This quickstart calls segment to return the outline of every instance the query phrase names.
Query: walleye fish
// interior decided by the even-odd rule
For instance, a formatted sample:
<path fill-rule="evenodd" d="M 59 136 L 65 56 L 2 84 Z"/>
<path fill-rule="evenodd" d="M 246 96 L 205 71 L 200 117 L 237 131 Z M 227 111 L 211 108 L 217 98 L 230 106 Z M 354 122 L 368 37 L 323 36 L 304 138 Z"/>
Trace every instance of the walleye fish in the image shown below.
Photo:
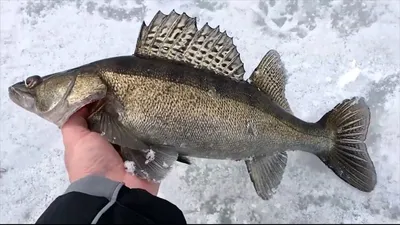
<path fill-rule="evenodd" d="M 240 55 L 231 37 L 217 27 L 211 28 L 207 22 L 201 29 L 197 28 L 196 17 L 190 17 L 185 13 L 179 14 L 173 10 L 167 15 L 159 11 L 148 25 L 143 22 L 133 54 L 103 59 L 71 69 L 41 77 L 36 75 L 9 87 L 9 97 L 17 105 L 61 127 L 71 115 L 83 107 L 88 107 L 90 111 L 88 121 L 90 129 L 103 135 L 116 147 L 124 160 L 134 165 L 132 172 L 141 178 L 158 182 L 165 178 L 172 166 L 177 161 L 190 164 L 188 157 L 244 161 L 257 194 L 264 200 L 270 199 L 281 182 L 287 162 L 287 152 L 298 150 L 314 154 L 340 178 L 360 191 L 371 192 L 377 183 L 376 172 L 367 150 L 365 141 L 370 121 L 370 110 L 361 96 L 344 100 L 314 123 L 304 121 L 294 116 L 285 96 L 286 69 L 277 50 L 269 50 L 247 80 L 243 78 L 245 71 Z"/>

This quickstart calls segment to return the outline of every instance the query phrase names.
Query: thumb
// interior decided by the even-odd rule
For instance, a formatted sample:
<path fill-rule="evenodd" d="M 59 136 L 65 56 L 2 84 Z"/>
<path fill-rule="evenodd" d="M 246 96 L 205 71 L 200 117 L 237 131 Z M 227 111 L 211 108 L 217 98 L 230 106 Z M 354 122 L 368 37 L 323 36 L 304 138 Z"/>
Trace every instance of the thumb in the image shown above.
<path fill-rule="evenodd" d="M 88 125 L 86 121 L 86 118 L 88 114 L 88 109 L 84 108 L 73 114 L 61 128 L 61 130 L 63 138 L 64 145 L 68 148 L 69 146 L 73 146 L 79 139 L 90 133 L 90 130 L 88 129 Z"/>
<path fill-rule="evenodd" d="M 63 130 L 66 126 L 67 128 L 72 126 L 73 127 L 77 126 L 79 127 L 83 127 L 87 128 L 87 124 L 86 119 L 87 118 L 89 113 L 87 108 L 82 108 L 72 115 L 71 116 L 63 126 L 62 128 Z"/>

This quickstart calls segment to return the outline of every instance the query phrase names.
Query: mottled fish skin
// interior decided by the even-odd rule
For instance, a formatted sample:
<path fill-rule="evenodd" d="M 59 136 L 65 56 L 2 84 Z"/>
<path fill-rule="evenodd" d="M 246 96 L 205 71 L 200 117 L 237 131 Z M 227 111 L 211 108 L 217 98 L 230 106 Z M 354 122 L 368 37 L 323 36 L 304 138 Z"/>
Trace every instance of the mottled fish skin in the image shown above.
<path fill-rule="evenodd" d="M 118 111 L 120 122 L 144 142 L 154 145 L 161 145 L 173 146 L 178 152 L 197 157 L 224 159 L 242 159 L 262 153 L 271 154 L 276 151 L 307 149 L 326 147 L 329 143 L 328 139 L 330 134 L 319 125 L 314 123 L 306 123 L 288 113 L 269 99 L 267 95 L 248 83 L 236 81 L 210 72 L 167 61 L 142 59 L 134 56 L 127 56 L 107 59 L 90 64 L 109 88 L 109 96 L 114 101 L 109 101 L 104 108 L 114 115 Z"/>

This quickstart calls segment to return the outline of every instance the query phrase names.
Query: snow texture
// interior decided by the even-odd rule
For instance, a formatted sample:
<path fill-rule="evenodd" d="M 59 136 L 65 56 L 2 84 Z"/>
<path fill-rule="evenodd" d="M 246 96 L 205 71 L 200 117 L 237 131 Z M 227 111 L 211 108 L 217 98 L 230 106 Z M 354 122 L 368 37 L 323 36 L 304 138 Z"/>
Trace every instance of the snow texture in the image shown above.
<path fill-rule="evenodd" d="M 363 193 L 346 184 L 313 155 L 300 152 L 290 152 L 283 179 L 273 198 L 268 201 L 261 200 L 256 194 L 243 162 L 195 159 L 193 165 L 176 164 L 168 176 L 161 184 L 160 196 L 172 202 L 182 209 L 189 223 L 400 223 L 400 29 L 399 25 L 400 1 L 321 0 L 277 1 L 208 1 L 204 0 L 176 1 L 146 0 L 107 0 L 29 1 L 1 0 L 1 7 L 1 85 L 0 186 L 0 223 L 33 223 L 52 201 L 65 191 L 69 183 L 65 172 L 61 134 L 56 126 L 18 107 L 9 100 L 7 90 L 8 86 L 31 75 L 43 75 L 71 68 L 103 58 L 133 53 L 140 27 L 144 19 L 148 24 L 158 9 L 168 14 L 173 8 L 178 12 L 198 17 L 198 28 L 208 21 L 213 28 L 218 25 L 233 37 L 246 68 L 246 79 L 268 50 L 275 49 L 281 54 L 289 74 L 286 95 L 295 115 L 306 121 L 315 121 L 346 97 L 364 96 L 371 109 L 371 123 L 367 140 L 368 150 L 375 164 L 378 178 L 376 189 L 370 193 Z"/>
<path fill-rule="evenodd" d="M 154 151 L 151 149 L 150 148 L 146 154 L 146 159 L 145 164 L 147 164 L 153 161 L 154 161 L 155 157 L 155 151 Z"/>
<path fill-rule="evenodd" d="M 130 161 L 125 161 L 124 164 L 126 172 L 133 174 L 134 174 L 136 168 L 135 163 L 136 162 Z"/>

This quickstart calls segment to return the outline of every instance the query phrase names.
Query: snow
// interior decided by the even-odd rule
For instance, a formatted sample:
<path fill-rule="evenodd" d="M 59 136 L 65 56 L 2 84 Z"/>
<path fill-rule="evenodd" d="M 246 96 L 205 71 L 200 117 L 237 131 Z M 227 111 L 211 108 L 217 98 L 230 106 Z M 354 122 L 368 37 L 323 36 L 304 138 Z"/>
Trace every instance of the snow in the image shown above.
<path fill-rule="evenodd" d="M 136 162 L 130 161 L 125 161 L 124 164 L 126 172 L 133 174 L 134 174 L 136 168 L 135 163 Z"/>
<path fill-rule="evenodd" d="M 168 168 L 170 166 L 164 161 L 162 165 L 164 168 Z"/>
<path fill-rule="evenodd" d="M 154 151 L 151 149 L 150 148 L 147 152 L 145 157 L 146 157 L 145 165 L 146 164 L 147 164 L 151 162 L 155 159 L 155 151 Z"/>
<path fill-rule="evenodd" d="M 61 134 L 56 126 L 18 107 L 9 100 L 7 90 L 8 86 L 31 75 L 42 75 L 64 70 L 103 58 L 133 53 L 138 33 L 143 20 L 148 24 L 158 9 L 168 14 L 172 9 L 198 17 L 198 28 L 207 22 L 214 27 L 218 25 L 232 37 L 245 64 L 246 79 L 269 49 L 276 49 L 281 55 L 289 76 L 285 94 L 295 115 L 303 120 L 313 122 L 344 99 L 356 96 L 364 96 L 371 110 L 371 123 L 367 139 L 368 150 L 375 165 L 378 176 L 378 184 L 372 193 L 363 193 L 347 185 L 314 156 L 300 152 L 289 152 L 287 165 L 282 182 L 271 200 L 263 201 L 256 194 L 243 162 L 199 159 L 192 159 L 194 165 L 176 164 L 166 179 L 161 183 L 160 196 L 176 204 L 184 213 L 189 223 L 400 223 L 400 29 L 399 25 L 400 5 L 397 1 L 332 1 L 299 1 L 298 7 L 291 1 L 278 1 L 274 7 L 264 1 L 211 1 L 169 1 L 167 5 L 160 0 L 68 1 L 5 1 L 1 2 L 0 33 L 1 37 L 0 86 L 1 107 L 0 121 L 0 223 L 33 223 L 53 200 L 64 192 L 69 183 L 65 172 Z"/>
<path fill-rule="evenodd" d="M 354 82 L 360 74 L 361 70 L 361 69 L 356 66 L 356 62 L 354 59 L 351 64 L 351 67 L 349 71 L 344 74 L 344 75 L 339 78 L 338 82 L 338 86 L 341 88 L 342 88 L 347 84 L 351 82 Z"/>

